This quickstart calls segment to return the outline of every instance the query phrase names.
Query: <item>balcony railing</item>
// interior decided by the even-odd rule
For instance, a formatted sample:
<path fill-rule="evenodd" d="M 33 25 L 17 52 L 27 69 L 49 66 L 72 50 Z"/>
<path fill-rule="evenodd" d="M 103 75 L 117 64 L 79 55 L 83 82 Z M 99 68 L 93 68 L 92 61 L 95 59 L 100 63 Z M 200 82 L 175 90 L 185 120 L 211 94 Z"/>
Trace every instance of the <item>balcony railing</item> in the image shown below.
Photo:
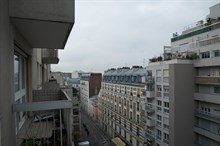
<path fill-rule="evenodd" d="M 59 60 L 58 55 L 58 50 L 56 49 L 43 49 L 42 54 L 42 63 L 45 64 L 58 64 Z"/>
<path fill-rule="evenodd" d="M 148 113 L 152 113 L 155 112 L 155 106 L 151 104 L 146 104 L 146 110 Z"/>
<path fill-rule="evenodd" d="M 26 144 L 30 142 L 36 142 L 41 145 L 45 144 L 46 145 L 51 145 L 49 144 L 55 145 L 68 146 L 72 144 L 72 126 L 73 122 L 72 115 L 72 101 L 65 91 L 58 89 L 52 89 L 48 90 L 33 90 L 33 102 L 15 103 L 13 105 L 13 110 L 17 116 L 21 114 L 24 115 L 24 122 L 20 127 L 16 126 L 17 128 L 17 142 L 16 140 L 17 145 L 21 145 L 21 143 Z M 16 125 L 20 125 L 18 117 L 16 120 Z"/>
<path fill-rule="evenodd" d="M 203 101 L 216 104 L 220 104 L 220 95 L 218 94 L 213 94 L 209 93 L 211 94 L 201 93 L 194 93 L 194 99 L 196 100 Z"/>
<path fill-rule="evenodd" d="M 216 29 L 220 28 L 220 22 L 216 22 L 218 23 L 215 23 L 205 27 L 203 27 L 200 29 L 196 30 L 192 32 L 190 32 L 186 34 L 181 35 L 173 38 L 171 38 L 171 42 L 173 42 L 183 39 L 197 35 L 203 33 L 214 30 L 215 29 Z"/>
<path fill-rule="evenodd" d="M 217 44 L 220 43 L 220 37 L 214 37 L 216 38 L 212 38 L 204 40 L 203 40 L 196 42 L 195 42 L 181 46 L 175 47 L 176 48 L 171 48 L 171 52 L 176 52 L 176 51 L 180 52 L 184 52 L 191 51 L 194 49 L 209 45 Z"/>
<path fill-rule="evenodd" d="M 146 119 L 146 122 L 147 126 L 152 127 L 156 126 L 155 125 L 155 120 L 149 117 Z"/>
<path fill-rule="evenodd" d="M 195 78 L 195 83 L 198 84 L 203 84 L 216 85 L 220 85 L 220 76 L 200 76 Z"/>
<path fill-rule="evenodd" d="M 154 98 L 155 96 L 155 91 L 146 91 L 146 94 L 147 98 Z"/>
<path fill-rule="evenodd" d="M 148 129 L 146 130 L 146 134 L 145 134 L 148 140 L 152 142 L 153 140 L 154 142 L 155 133 L 152 131 Z"/>
<path fill-rule="evenodd" d="M 207 112 L 200 110 L 195 110 L 195 116 L 197 116 L 197 117 L 212 121 L 217 122 L 215 123 L 220 123 L 220 115 L 219 114 L 215 114 L 213 113 Z"/>
<path fill-rule="evenodd" d="M 220 134 L 215 133 L 212 131 L 197 125 L 195 125 L 194 128 L 194 132 L 195 132 L 199 134 L 214 140 L 220 143 Z"/>
<path fill-rule="evenodd" d="M 146 83 L 149 84 L 153 84 L 154 82 L 154 77 L 150 76 L 147 76 L 146 79 Z"/>

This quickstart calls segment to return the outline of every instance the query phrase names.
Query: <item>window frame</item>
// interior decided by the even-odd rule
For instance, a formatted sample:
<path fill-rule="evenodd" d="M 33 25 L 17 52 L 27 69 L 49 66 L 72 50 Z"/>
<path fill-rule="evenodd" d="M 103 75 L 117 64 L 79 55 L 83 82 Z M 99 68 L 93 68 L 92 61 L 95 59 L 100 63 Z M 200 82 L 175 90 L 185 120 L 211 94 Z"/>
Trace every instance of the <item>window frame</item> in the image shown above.
<path fill-rule="evenodd" d="M 18 47 L 18 46 L 15 45 L 14 52 L 14 77 L 17 72 L 18 75 L 17 77 L 18 79 L 16 81 L 15 78 L 14 79 L 14 89 L 15 87 L 15 81 L 19 82 L 18 83 L 18 90 L 14 90 L 14 101 L 18 103 L 23 103 L 27 101 L 27 90 L 28 92 L 27 85 L 28 74 L 27 71 L 28 67 L 27 62 L 28 62 L 27 57 L 27 55 L 22 52 Z M 26 113 L 22 112 L 16 112 L 15 116 L 16 122 L 16 135 L 18 131 L 21 128 L 24 123 L 26 119 Z M 15 64 L 17 61 L 17 71 L 16 73 L 15 70 Z"/>

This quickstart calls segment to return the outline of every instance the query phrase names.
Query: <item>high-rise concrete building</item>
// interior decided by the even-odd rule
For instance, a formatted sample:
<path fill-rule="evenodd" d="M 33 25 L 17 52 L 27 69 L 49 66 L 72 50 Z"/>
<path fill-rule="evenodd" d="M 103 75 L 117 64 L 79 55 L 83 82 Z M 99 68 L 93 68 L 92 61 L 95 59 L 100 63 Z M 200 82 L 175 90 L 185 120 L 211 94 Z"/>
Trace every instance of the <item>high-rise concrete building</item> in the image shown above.
<path fill-rule="evenodd" d="M 143 113 L 142 118 L 143 129 L 144 127 L 143 133 L 147 139 L 147 145 L 152 146 L 176 146 L 193 145 L 193 118 L 194 106 L 193 102 L 194 86 L 194 71 L 192 61 L 186 60 L 172 59 L 174 60 L 156 62 L 150 63 L 146 68 L 147 75 L 146 80 L 146 95 L 145 102 L 142 106 Z"/>
<path fill-rule="evenodd" d="M 52 1 L 47 0 L 38 2 L 31 0 L 29 1 L 25 0 L 21 1 L 11 0 L 1 0 L 0 9 L 0 93 L 0 146 L 17 146 L 23 143 L 37 142 L 43 144 L 49 144 L 49 137 L 55 136 L 55 134 L 61 134 L 61 135 L 57 137 L 62 137 L 62 124 L 64 129 L 65 139 L 58 144 L 66 144 L 71 145 L 72 140 L 71 127 L 72 129 L 71 114 L 72 103 L 67 94 L 59 89 L 56 83 L 51 83 L 45 84 L 48 80 L 50 76 L 50 64 L 57 64 L 59 60 L 58 55 L 58 49 L 63 49 L 67 40 L 74 23 L 74 0 Z M 61 129 L 55 133 L 53 129 Z M 56 142 L 50 139 L 50 144 Z M 50 87 L 49 90 L 43 87 Z M 57 125 L 52 123 L 57 121 Z"/>
<path fill-rule="evenodd" d="M 220 145 L 220 80 L 220 4 L 210 7 L 210 13 L 205 20 L 200 20 L 193 25 L 187 26 L 180 36 L 176 32 L 171 40 L 171 47 L 167 47 L 164 51 L 164 60 L 159 59 L 151 59 L 149 64 L 146 68 L 147 74 L 146 87 L 146 102 L 143 106 L 144 113 L 143 118 L 144 132 L 148 140 L 148 145 L 163 146 L 184 146 L 188 145 L 203 146 L 216 146 Z"/>
<path fill-rule="evenodd" d="M 133 66 L 131 69 L 127 67 L 120 68 L 116 69 L 110 69 L 105 72 L 103 76 L 102 82 L 102 86 L 98 98 L 99 114 L 99 120 L 101 125 L 106 132 L 112 137 L 114 142 L 122 141 L 128 145 L 141 146 L 145 144 L 147 139 L 142 135 L 141 114 L 142 116 L 141 106 L 144 101 L 145 93 L 145 82 L 146 70 L 139 66 Z"/>
<path fill-rule="evenodd" d="M 84 73 L 81 75 L 80 84 L 80 96 L 81 106 L 84 111 L 88 114 L 89 112 L 88 113 L 88 108 L 89 98 L 91 98 L 93 96 L 97 96 L 99 92 L 101 87 L 101 83 L 102 75 L 101 73 Z"/>
<path fill-rule="evenodd" d="M 204 145 L 212 146 L 216 146 L 220 145 L 220 3 L 210 7 L 210 14 L 206 18 L 206 20 L 201 20 L 196 22 L 194 26 L 186 27 L 182 34 L 176 36 L 171 39 L 171 53 L 175 55 L 177 53 L 179 57 L 183 57 L 193 58 L 189 56 L 194 53 L 198 56 L 192 61 L 195 72 L 194 81 L 194 93 L 191 98 L 194 100 L 194 118 L 193 120 L 194 144 L 198 146 L 206 146 Z M 184 70 L 183 74 L 187 73 Z M 184 88 L 186 87 L 184 84 Z"/>

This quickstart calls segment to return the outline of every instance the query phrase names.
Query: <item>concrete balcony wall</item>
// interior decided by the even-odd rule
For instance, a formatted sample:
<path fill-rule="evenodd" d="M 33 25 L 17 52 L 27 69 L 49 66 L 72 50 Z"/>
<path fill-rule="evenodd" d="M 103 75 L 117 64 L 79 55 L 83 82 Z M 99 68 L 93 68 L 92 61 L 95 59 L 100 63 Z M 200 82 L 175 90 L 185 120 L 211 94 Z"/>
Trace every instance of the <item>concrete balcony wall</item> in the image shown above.
<path fill-rule="evenodd" d="M 147 126 L 151 127 L 155 126 L 155 120 L 149 119 L 147 119 L 146 122 Z"/>
<path fill-rule="evenodd" d="M 57 1 L 51 0 L 10 0 L 10 15 L 11 17 L 27 19 L 31 19 L 45 21 L 65 22 L 72 23 L 74 22 L 74 0 L 55 0 Z"/>
<path fill-rule="evenodd" d="M 146 91 L 146 94 L 147 98 L 151 98 L 155 97 L 155 91 Z"/>
<path fill-rule="evenodd" d="M 220 135 L 218 134 L 216 134 L 210 131 L 197 126 L 194 126 L 194 132 L 198 133 L 199 134 L 214 140 L 220 143 Z"/>
<path fill-rule="evenodd" d="M 42 54 L 42 63 L 45 64 L 58 64 L 59 60 L 58 55 L 58 50 L 56 49 L 43 49 Z"/>
<path fill-rule="evenodd" d="M 196 100 L 203 101 L 216 104 L 220 104 L 220 95 L 214 94 L 210 94 L 198 93 L 194 93 L 194 99 Z"/>
<path fill-rule="evenodd" d="M 195 116 L 199 117 L 200 118 L 206 119 L 207 120 L 212 121 L 216 123 L 219 123 L 220 125 L 220 115 L 218 114 L 212 113 L 214 112 L 209 113 L 205 113 L 204 111 L 199 110 L 195 110 Z"/>
<path fill-rule="evenodd" d="M 220 76 L 200 76 L 195 78 L 195 83 L 198 84 L 205 84 L 216 85 L 220 85 Z"/>
<path fill-rule="evenodd" d="M 32 114 L 26 114 L 29 115 L 40 115 L 44 113 L 55 113 L 53 112 L 59 113 L 60 118 L 59 119 L 64 125 L 65 130 L 66 128 L 67 135 L 66 140 L 65 140 L 69 146 L 72 142 L 72 125 L 73 121 L 72 116 L 72 102 L 69 96 L 64 91 L 55 89 L 51 90 L 34 90 L 33 93 L 33 98 L 34 102 L 16 103 L 13 104 L 13 111 L 18 113 L 19 112 L 32 112 Z M 27 129 L 25 131 L 30 130 L 26 128 L 28 126 L 24 123 L 23 129 Z M 33 120 L 33 117 L 29 117 L 28 120 Z M 18 134 L 17 139 L 21 138 L 20 136 L 22 135 Z M 35 138 L 33 134 L 32 136 L 27 138 Z M 42 134 L 41 133 L 39 138 L 43 138 Z M 61 126 L 59 126 L 60 128 L 58 129 L 62 130 Z M 27 136 L 26 132 L 23 133 Z M 40 125 L 42 124 L 39 121 Z M 34 122 L 30 122 L 33 123 L 34 125 Z"/>
<path fill-rule="evenodd" d="M 220 57 L 212 57 L 214 58 L 210 58 L 195 60 L 193 61 L 194 65 L 194 67 L 205 67 L 208 66 L 206 67 L 215 66 L 219 66 L 220 58 Z M 220 48 L 220 45 L 219 46 Z"/>
<path fill-rule="evenodd" d="M 71 30 L 74 23 L 74 10 L 75 12 L 74 0 L 36 0 L 10 0 L 9 9 L 9 14 L 13 24 L 27 41 L 28 41 L 32 48 L 52 48 L 57 49 L 64 48 L 66 42 Z"/>

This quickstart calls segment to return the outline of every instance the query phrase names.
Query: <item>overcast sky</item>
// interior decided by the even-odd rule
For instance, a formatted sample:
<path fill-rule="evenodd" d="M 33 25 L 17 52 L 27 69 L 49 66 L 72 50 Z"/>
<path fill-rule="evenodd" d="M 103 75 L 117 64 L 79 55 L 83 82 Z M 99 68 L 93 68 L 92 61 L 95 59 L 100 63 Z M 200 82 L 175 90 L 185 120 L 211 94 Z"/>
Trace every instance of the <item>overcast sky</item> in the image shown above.
<path fill-rule="evenodd" d="M 195 23 L 196 21 L 204 19 L 209 12 L 209 7 L 214 5 L 220 2 L 220 0 L 76 0 L 75 5 L 75 23 L 64 50 L 59 50 L 59 56 L 60 60 L 58 65 L 52 65 L 52 71 L 71 72 L 75 70 L 82 70 L 88 72 L 102 72 L 110 68 L 114 68 L 137 65 L 146 66 L 150 57 L 162 55 L 163 51 L 163 46 L 170 45 L 170 39 L 175 31 L 181 34 L 181 33 L 185 26 Z"/>

